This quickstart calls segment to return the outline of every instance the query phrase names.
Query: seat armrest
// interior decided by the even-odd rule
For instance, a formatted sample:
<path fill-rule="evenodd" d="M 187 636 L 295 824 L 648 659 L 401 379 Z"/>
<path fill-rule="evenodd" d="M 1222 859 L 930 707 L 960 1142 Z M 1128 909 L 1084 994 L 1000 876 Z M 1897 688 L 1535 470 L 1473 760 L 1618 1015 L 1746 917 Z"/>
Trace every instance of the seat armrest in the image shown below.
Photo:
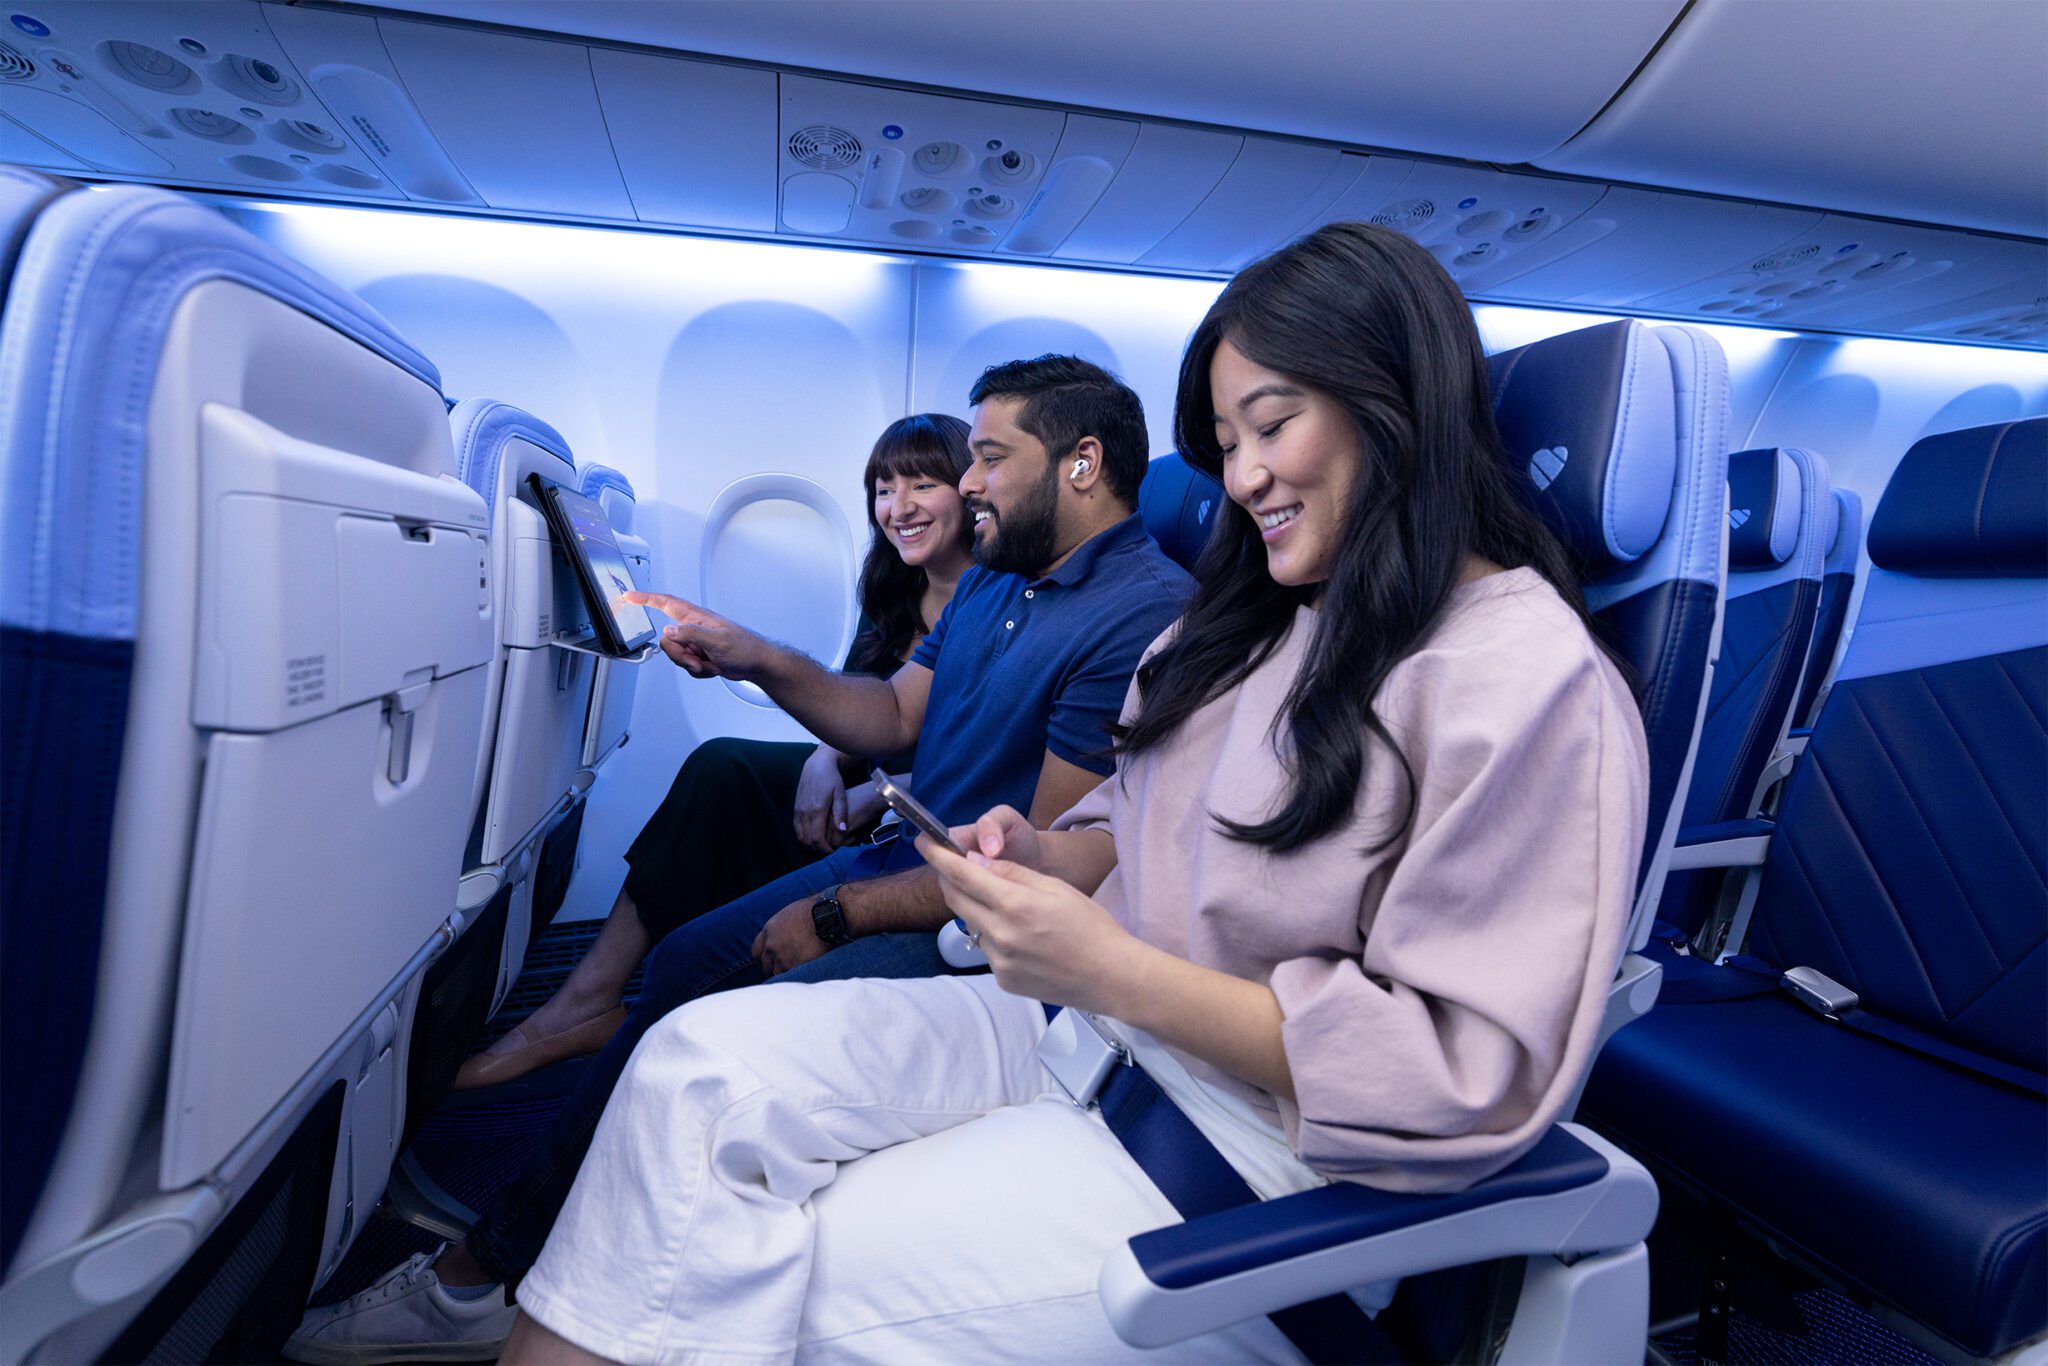
<path fill-rule="evenodd" d="M 1554 1127 L 1530 1153 L 1500 1173 L 1461 1193 L 1429 1195 L 1395 1194 L 1342 1182 L 1137 1235 L 1108 1256 L 1098 1279 L 1098 1296 L 1115 1331 L 1132 1346 L 1157 1347 L 1356 1287 L 1509 1256 L 1589 1254 L 1633 1246 L 1647 1236 L 1659 1206 L 1655 1183 L 1636 1161 L 1580 1126 L 1565 1123 Z"/>
<path fill-rule="evenodd" d="M 1696 869 L 1750 867 L 1759 866 L 1764 862 L 1776 822 L 1767 819 L 1753 818 L 1680 828 L 1669 866 L 1671 872 Z"/>

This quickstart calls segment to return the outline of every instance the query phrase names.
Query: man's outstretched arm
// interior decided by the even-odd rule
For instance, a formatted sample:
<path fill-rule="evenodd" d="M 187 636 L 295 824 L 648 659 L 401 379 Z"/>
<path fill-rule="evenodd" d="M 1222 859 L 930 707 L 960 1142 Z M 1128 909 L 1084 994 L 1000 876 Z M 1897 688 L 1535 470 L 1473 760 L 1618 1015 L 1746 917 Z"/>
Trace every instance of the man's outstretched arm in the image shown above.
<path fill-rule="evenodd" d="M 794 650 L 677 597 L 634 591 L 626 599 L 662 612 L 676 623 L 662 632 L 661 648 L 672 661 L 696 678 L 720 677 L 754 683 L 817 738 L 845 753 L 872 755 L 890 754 L 912 747 L 918 739 L 929 693 L 932 671 L 920 665 L 906 664 L 889 680 L 835 672 Z"/>

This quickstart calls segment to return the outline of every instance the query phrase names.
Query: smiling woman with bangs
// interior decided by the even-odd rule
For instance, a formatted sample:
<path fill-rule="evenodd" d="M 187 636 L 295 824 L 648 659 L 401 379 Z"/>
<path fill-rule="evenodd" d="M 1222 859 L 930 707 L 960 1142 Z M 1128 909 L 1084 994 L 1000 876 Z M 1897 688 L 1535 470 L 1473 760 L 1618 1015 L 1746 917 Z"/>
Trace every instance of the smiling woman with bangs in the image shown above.
<path fill-rule="evenodd" d="M 1136 671 L 1116 743 L 1116 772 L 1045 833 L 1006 807 L 954 832 L 967 857 L 919 840 L 993 976 L 781 986 L 705 998 L 670 1016 L 639 1044 L 547 1248 L 524 1284 L 505 1361 L 1140 1360 L 1104 1319 L 1094 1285 L 1105 1254 L 1177 1214 L 1097 1115 L 1073 1105 L 1038 1059 L 1050 1003 L 1089 1011 L 1253 1192 L 1265 1199 L 1337 1180 L 1408 1192 L 1459 1189 L 1509 1164 L 1549 1129 L 1589 1064 L 1627 918 L 1646 818 L 1647 760 L 1639 713 L 1624 681 L 1592 636 L 1562 550 L 1535 514 L 1498 448 L 1482 350 L 1464 299 L 1429 253 L 1391 230 L 1340 223 L 1242 271 L 1194 333 L 1182 364 L 1175 424 L 1189 461 L 1221 479 L 1230 501 L 1198 563 L 1196 596 Z M 1175 1345 L 1173 1360 L 1298 1360 L 1275 1323 L 1260 1319 Z"/>
<path fill-rule="evenodd" d="M 810 741 L 782 742 L 716 737 L 692 750 L 663 801 L 625 854 L 628 876 L 599 936 L 554 997 L 485 1051 L 466 1061 L 455 1080 L 457 1090 L 499 1085 L 559 1060 L 596 1052 L 624 1022 L 623 990 L 650 947 L 676 928 L 864 835 L 884 809 L 866 776 L 871 762 Z M 973 531 L 957 485 L 969 462 L 966 423 L 948 414 L 918 414 L 895 421 L 877 439 L 862 474 L 871 538 L 856 586 L 861 623 L 842 670 L 888 678 L 900 666 L 941 615 L 972 558 Z M 908 786 L 909 753 L 882 760 Z"/>

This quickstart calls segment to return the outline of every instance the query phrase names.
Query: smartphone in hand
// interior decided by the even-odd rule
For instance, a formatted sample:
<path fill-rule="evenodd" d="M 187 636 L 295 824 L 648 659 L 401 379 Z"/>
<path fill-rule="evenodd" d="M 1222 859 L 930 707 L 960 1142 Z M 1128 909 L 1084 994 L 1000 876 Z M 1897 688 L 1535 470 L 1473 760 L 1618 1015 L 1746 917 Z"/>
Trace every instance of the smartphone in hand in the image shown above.
<path fill-rule="evenodd" d="M 877 766 L 870 775 L 878 795 L 905 820 L 955 855 L 966 857 L 966 852 L 953 841 L 946 826 L 905 789 L 898 785 L 890 775 Z"/>

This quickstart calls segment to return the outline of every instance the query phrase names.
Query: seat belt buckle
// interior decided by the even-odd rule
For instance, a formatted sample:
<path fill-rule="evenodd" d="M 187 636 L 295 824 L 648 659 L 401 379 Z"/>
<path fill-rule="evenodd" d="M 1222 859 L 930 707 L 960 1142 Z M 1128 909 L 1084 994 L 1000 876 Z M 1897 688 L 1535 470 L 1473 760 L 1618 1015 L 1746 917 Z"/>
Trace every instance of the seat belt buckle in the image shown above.
<path fill-rule="evenodd" d="M 1779 985 L 1803 1005 L 1823 1016 L 1834 1018 L 1842 1012 L 1856 1007 L 1860 999 L 1858 993 L 1811 967 L 1798 966 L 1784 970 Z"/>
<path fill-rule="evenodd" d="M 1111 1037 L 1090 1014 L 1067 1006 L 1050 1021 L 1037 1049 L 1042 1064 L 1077 1108 L 1089 1109 L 1117 1067 L 1133 1061 L 1126 1046 Z"/>

